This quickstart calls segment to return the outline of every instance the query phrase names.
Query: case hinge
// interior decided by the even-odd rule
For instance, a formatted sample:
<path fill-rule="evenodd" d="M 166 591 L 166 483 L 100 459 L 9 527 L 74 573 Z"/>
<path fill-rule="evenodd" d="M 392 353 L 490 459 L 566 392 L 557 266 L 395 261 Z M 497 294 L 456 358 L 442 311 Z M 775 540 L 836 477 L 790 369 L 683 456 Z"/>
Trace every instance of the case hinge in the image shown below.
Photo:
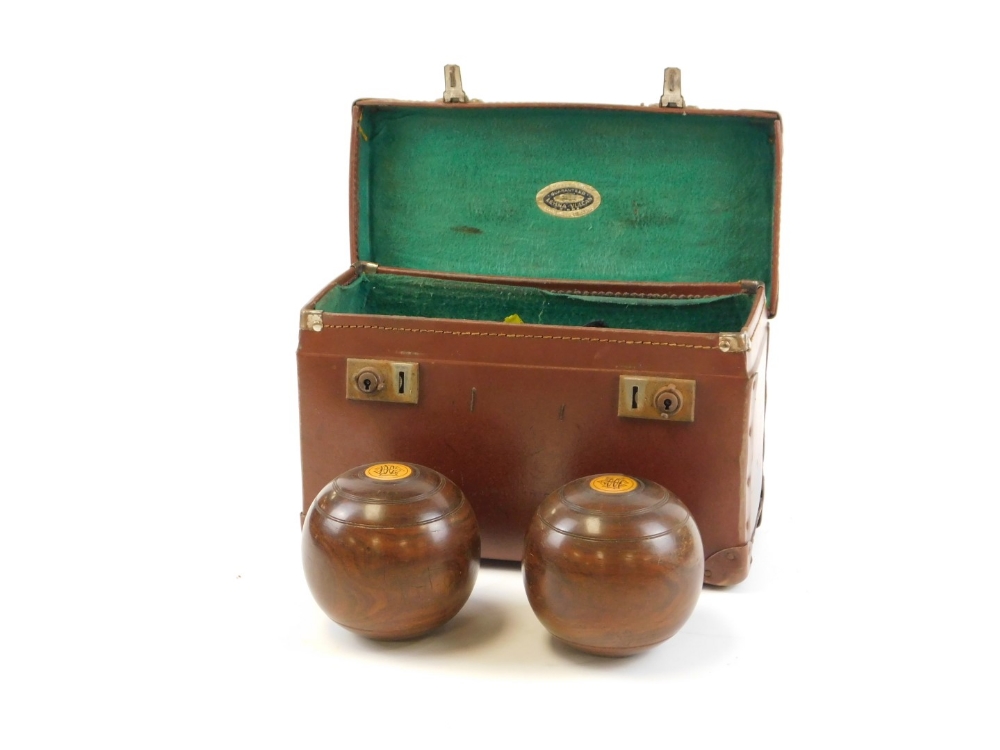
<path fill-rule="evenodd" d="M 445 88 L 443 96 L 443 102 L 448 103 L 465 103 L 469 101 L 468 97 L 463 88 L 460 67 L 457 65 L 445 65 L 444 69 L 445 83 Z"/>
<path fill-rule="evenodd" d="M 660 107 L 684 108 L 686 106 L 681 89 L 681 70 L 678 68 L 669 67 L 664 70 L 663 92 L 660 101 Z"/>

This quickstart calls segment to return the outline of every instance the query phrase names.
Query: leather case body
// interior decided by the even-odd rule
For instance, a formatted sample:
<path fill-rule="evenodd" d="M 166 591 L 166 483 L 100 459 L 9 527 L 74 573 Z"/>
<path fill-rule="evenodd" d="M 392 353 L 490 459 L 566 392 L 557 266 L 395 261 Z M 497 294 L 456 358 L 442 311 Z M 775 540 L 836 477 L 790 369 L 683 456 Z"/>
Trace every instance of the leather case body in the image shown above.
<path fill-rule="evenodd" d="M 352 266 L 313 298 L 302 311 L 298 357 L 304 512 L 328 481 L 354 466 L 375 461 L 407 461 L 433 467 L 460 485 L 476 512 L 485 558 L 520 561 L 524 534 L 538 504 L 548 493 L 575 478 L 598 473 L 624 473 L 648 478 L 673 490 L 691 510 L 703 538 L 707 584 L 730 585 L 746 578 L 763 499 L 764 408 L 769 321 L 777 306 L 777 251 L 781 147 L 780 119 L 774 113 L 570 105 L 413 104 L 369 99 L 354 105 L 351 170 Z M 629 413 L 630 377 L 693 383 L 681 414 L 638 419 Z M 405 363 L 415 403 L 368 399 L 357 391 L 357 362 Z M 542 205 L 546 189 L 567 180 L 601 195 L 598 206 L 577 219 L 547 215 Z M 636 154 L 649 152 L 649 138 L 666 143 L 647 166 L 635 166 Z M 604 141 L 611 144 L 599 162 L 589 156 Z M 584 202 L 587 196 L 572 192 L 567 200 Z M 525 323 L 503 322 L 509 313 Z"/>

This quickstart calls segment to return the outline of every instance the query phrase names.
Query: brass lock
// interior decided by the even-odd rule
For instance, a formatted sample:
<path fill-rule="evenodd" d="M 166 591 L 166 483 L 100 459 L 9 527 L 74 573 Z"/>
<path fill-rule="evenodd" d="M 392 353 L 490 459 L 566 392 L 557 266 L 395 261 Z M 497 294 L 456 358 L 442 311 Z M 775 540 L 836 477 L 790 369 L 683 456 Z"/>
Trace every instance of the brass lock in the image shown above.
<path fill-rule="evenodd" d="M 347 359 L 347 398 L 353 400 L 375 401 L 396 403 L 417 404 L 419 395 L 419 364 L 376 360 Z"/>
<path fill-rule="evenodd" d="M 694 422 L 695 381 L 682 379 L 650 376 L 629 376 L 621 375 L 619 381 L 618 416 L 623 417 L 659 420 L 677 422 Z"/>

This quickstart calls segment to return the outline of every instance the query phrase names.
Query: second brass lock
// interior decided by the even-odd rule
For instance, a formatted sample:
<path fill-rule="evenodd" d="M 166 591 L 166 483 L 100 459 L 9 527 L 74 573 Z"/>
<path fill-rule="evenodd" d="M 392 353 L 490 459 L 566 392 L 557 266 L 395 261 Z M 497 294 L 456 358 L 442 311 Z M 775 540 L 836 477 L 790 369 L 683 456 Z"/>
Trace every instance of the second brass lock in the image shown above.
<path fill-rule="evenodd" d="M 693 422 L 695 417 L 695 381 L 691 380 L 658 376 L 644 376 L 622 375 L 619 379 L 618 416 L 622 417 L 674 422 Z"/>

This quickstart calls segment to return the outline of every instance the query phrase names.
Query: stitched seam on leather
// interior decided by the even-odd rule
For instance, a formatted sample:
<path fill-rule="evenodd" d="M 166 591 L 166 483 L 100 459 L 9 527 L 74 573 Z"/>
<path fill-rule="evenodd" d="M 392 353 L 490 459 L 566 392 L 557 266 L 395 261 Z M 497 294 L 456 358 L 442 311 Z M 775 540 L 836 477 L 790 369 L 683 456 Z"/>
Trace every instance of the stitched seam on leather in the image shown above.
<path fill-rule="evenodd" d="M 571 294 L 582 296 L 630 297 L 643 298 L 696 299 L 727 296 L 724 294 L 664 294 L 629 292 L 597 291 L 585 290 L 572 290 L 554 289 L 544 291 L 551 291 L 556 293 Z"/>
<path fill-rule="evenodd" d="M 403 332 L 426 333 L 462 336 L 477 336 L 573 341 L 636 345 L 662 346 L 706 350 L 713 350 L 718 347 L 668 342 L 661 342 L 638 340 L 621 340 L 605 338 L 581 337 L 550 335 L 501 333 L 470 331 L 457 331 L 364 325 L 328 325 L 324 324 L 323 328 L 338 329 L 368 329 Z"/>

